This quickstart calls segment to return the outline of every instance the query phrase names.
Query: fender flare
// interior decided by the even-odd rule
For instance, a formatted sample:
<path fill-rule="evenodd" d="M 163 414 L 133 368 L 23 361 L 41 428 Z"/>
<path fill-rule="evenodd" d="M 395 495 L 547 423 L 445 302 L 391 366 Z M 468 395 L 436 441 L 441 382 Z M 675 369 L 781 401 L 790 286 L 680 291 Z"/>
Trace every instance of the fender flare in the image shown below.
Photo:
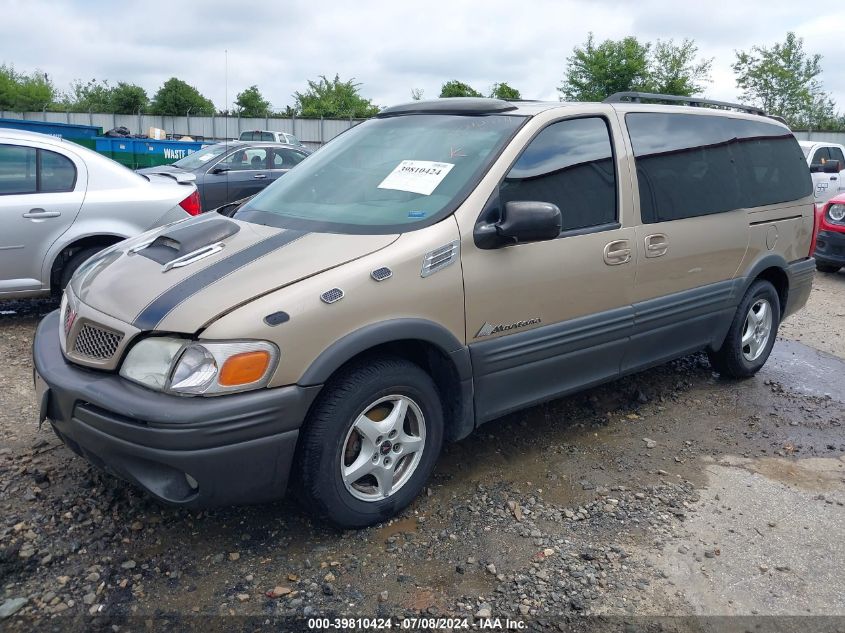
<path fill-rule="evenodd" d="M 378 345 L 406 340 L 421 341 L 434 345 L 454 364 L 460 380 L 464 381 L 473 377 L 469 350 L 445 327 L 429 320 L 412 318 L 399 318 L 372 324 L 351 332 L 330 345 L 316 358 L 297 382 L 305 386 L 324 384 L 337 369 L 357 355 Z"/>
<path fill-rule="evenodd" d="M 758 259 L 751 267 L 746 275 L 737 279 L 736 294 L 736 301 L 738 304 L 754 280 L 765 270 L 771 268 L 775 268 L 781 271 L 787 277 L 787 287 L 783 297 L 784 301 L 783 309 L 788 298 L 789 288 L 791 281 L 789 270 L 789 264 L 782 255 L 770 252 Z"/>

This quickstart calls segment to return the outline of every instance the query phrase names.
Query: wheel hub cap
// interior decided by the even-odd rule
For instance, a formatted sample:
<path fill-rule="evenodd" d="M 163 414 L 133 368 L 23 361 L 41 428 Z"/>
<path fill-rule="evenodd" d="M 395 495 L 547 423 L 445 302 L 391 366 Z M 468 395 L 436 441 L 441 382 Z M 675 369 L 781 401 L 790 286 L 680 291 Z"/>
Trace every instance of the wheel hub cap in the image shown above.
<path fill-rule="evenodd" d="M 382 500 L 396 493 L 412 476 L 420 462 L 425 447 L 426 425 L 421 409 L 411 398 L 401 395 L 391 395 L 379 399 L 367 406 L 354 420 L 348 431 L 340 455 L 340 473 L 346 489 L 357 499 L 370 502 Z"/>
<path fill-rule="evenodd" d="M 771 304 L 765 299 L 759 299 L 752 304 L 746 317 L 741 341 L 743 357 L 748 361 L 755 361 L 762 355 L 768 344 L 772 330 L 773 321 Z"/>

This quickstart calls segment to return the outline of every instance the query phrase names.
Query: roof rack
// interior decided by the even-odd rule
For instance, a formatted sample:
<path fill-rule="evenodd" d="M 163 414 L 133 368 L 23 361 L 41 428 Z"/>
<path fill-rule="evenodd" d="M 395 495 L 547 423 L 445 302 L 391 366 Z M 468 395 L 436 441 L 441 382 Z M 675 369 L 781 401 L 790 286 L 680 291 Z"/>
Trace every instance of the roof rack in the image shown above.
<path fill-rule="evenodd" d="M 764 110 L 756 107 L 704 98 L 641 92 L 631 91 L 633 92 L 618 92 L 611 95 L 604 99 L 602 103 L 622 103 L 626 102 L 639 103 L 644 99 L 650 100 L 684 104 L 695 107 L 710 106 L 733 109 L 743 112 L 763 116 L 768 116 Z"/>

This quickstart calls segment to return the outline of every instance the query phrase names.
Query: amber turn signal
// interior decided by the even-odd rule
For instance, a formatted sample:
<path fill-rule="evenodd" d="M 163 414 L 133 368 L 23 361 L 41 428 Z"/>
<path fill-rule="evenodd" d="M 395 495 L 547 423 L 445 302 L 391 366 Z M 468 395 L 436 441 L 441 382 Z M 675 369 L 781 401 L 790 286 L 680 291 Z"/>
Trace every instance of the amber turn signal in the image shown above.
<path fill-rule="evenodd" d="M 220 371 L 218 379 L 219 384 L 223 386 L 235 386 L 248 384 L 260 380 L 264 375 L 271 361 L 271 355 L 266 351 L 253 351 L 236 354 L 227 359 Z"/>

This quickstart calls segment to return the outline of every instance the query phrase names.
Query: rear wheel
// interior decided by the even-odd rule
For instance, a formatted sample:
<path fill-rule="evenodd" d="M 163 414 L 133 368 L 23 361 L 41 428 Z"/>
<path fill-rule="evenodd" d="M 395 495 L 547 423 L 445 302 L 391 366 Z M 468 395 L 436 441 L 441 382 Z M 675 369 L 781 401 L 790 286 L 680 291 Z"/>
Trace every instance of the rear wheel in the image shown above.
<path fill-rule="evenodd" d="M 734 378 L 752 377 L 765 363 L 775 342 L 781 314 L 779 296 L 771 282 L 759 280 L 753 283 L 740 303 L 724 342 L 719 350 L 709 352 L 710 362 L 714 369 L 724 376 Z"/>
<path fill-rule="evenodd" d="M 403 509 L 419 494 L 432 472 L 441 448 L 443 433 L 443 412 L 438 392 L 430 376 L 418 366 L 401 358 L 374 357 L 355 364 L 343 370 L 327 384 L 304 427 L 297 463 L 297 475 L 301 481 L 300 488 L 307 504 L 320 515 L 341 528 L 358 528 L 386 520 Z"/>
<path fill-rule="evenodd" d="M 824 264 L 817 261 L 816 264 L 816 268 L 819 272 L 828 273 L 835 273 L 840 270 L 841 266 L 837 265 Z"/>
<path fill-rule="evenodd" d="M 73 255 L 61 269 L 59 292 L 63 291 L 67 286 L 76 270 L 86 261 L 104 249 L 105 246 L 84 248 Z"/>

